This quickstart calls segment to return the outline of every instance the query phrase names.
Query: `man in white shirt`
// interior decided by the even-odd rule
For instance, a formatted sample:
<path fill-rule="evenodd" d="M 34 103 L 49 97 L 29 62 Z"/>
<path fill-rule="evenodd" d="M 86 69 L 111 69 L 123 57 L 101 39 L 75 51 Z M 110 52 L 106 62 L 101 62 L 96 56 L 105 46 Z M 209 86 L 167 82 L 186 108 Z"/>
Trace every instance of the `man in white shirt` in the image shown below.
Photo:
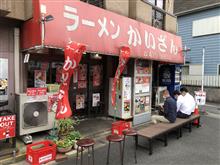
<path fill-rule="evenodd" d="M 180 89 L 181 95 L 178 95 L 177 102 L 177 117 L 182 118 L 186 118 L 190 117 L 193 112 L 194 112 L 195 106 L 195 101 L 192 95 L 189 94 L 187 88 L 183 87 Z M 175 93 L 174 94 L 175 96 Z"/>

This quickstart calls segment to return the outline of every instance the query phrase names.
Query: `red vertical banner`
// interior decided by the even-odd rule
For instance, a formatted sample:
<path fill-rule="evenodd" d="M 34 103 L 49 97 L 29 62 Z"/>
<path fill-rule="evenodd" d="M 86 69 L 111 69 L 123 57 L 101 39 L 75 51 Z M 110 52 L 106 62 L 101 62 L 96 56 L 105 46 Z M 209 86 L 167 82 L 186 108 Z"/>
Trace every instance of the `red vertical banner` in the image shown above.
<path fill-rule="evenodd" d="M 131 52 L 129 47 L 128 47 L 125 46 L 121 47 L 120 51 L 119 60 L 119 64 L 116 71 L 112 86 L 112 105 L 115 106 L 116 104 L 116 92 L 117 84 L 119 80 L 120 76 L 124 69 L 130 57 Z"/>
<path fill-rule="evenodd" d="M 56 113 L 56 118 L 59 119 L 71 117 L 72 113 L 69 102 L 68 94 L 70 82 L 70 80 L 73 74 L 74 70 L 79 64 L 80 60 L 81 62 L 82 55 L 83 53 L 86 49 L 85 45 L 73 42 L 69 42 L 71 43 L 67 44 L 64 51 L 65 55 L 65 60 L 64 65 L 62 71 L 62 82 L 59 90 L 58 99 L 58 105 Z"/>

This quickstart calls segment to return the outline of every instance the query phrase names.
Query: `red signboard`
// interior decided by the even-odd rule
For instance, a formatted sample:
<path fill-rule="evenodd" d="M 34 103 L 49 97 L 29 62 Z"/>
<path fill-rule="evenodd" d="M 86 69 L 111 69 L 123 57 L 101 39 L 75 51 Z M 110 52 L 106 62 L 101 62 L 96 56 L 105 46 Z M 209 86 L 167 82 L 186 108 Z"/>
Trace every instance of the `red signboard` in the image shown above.
<path fill-rule="evenodd" d="M 66 1 L 62 0 L 57 1 L 39 0 L 41 12 L 41 16 L 53 15 L 54 20 L 45 22 L 45 45 L 48 46 L 64 48 L 67 43 L 71 40 L 85 44 L 89 52 L 97 52 L 109 55 L 119 55 L 119 48 L 125 45 L 129 46 L 131 50 L 131 57 L 177 63 L 183 63 L 182 44 L 180 37 L 137 21 L 111 12 L 80 1 L 70 0 Z M 28 31 L 25 33 L 30 33 L 34 35 L 41 35 Z M 24 44 L 22 48 L 27 48 Z M 37 24 L 35 25 L 39 27 L 41 25 Z"/>
<path fill-rule="evenodd" d="M 37 88 L 37 95 L 46 95 L 47 93 L 47 88 Z"/>
<path fill-rule="evenodd" d="M 28 95 L 26 96 L 36 96 L 37 94 L 37 89 L 35 88 L 27 88 L 26 94 Z"/>
<path fill-rule="evenodd" d="M 0 116 L 0 140 L 6 139 L 9 138 L 15 137 L 16 120 L 16 116 L 14 115 L 9 115 L 7 116 Z"/>
<path fill-rule="evenodd" d="M 33 96 L 42 95 L 46 95 L 47 93 L 47 88 L 27 88 L 26 94 L 28 95 L 26 96 Z"/>

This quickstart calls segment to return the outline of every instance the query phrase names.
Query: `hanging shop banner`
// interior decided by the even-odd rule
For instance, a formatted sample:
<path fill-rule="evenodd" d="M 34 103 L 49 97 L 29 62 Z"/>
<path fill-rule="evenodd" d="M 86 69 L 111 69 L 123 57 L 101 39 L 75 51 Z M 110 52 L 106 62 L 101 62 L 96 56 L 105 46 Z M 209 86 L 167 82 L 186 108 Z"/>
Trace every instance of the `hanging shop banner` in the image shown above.
<path fill-rule="evenodd" d="M 70 42 L 65 48 L 64 52 L 65 54 L 65 61 L 63 66 L 62 75 L 62 82 L 59 90 L 58 99 L 58 104 L 57 106 L 56 117 L 58 119 L 71 117 L 72 113 L 69 102 L 68 94 L 71 77 L 72 77 L 74 70 L 78 65 L 81 59 L 82 55 L 82 54 L 86 49 L 87 48 L 83 45 L 75 42 Z"/>
<path fill-rule="evenodd" d="M 117 55 L 119 54 L 118 50 L 122 44 L 128 45 L 131 49 L 131 57 L 136 58 L 155 60 L 176 63 L 183 63 L 183 57 L 181 37 L 175 35 L 129 18 L 117 14 L 80 1 L 72 0 L 65 1 L 65 0 L 54 1 L 42 0 L 37 0 L 39 4 L 35 2 L 33 7 L 39 9 L 38 14 L 34 9 L 34 18 L 25 22 L 22 32 L 22 48 L 26 49 L 39 45 L 39 38 L 36 36 L 41 36 L 41 34 L 35 32 L 33 26 L 38 29 L 42 26 L 39 24 L 40 17 L 44 18 L 49 15 L 53 16 L 54 19 L 49 21 L 45 21 L 45 36 L 44 42 L 45 46 L 63 48 L 70 39 L 86 45 L 88 51 L 109 55 Z M 57 33 L 62 33 L 62 35 L 57 35 Z M 34 40 L 36 40 L 36 44 L 34 44 Z"/>
<path fill-rule="evenodd" d="M 116 92 L 117 84 L 119 80 L 120 76 L 124 69 L 130 57 L 130 48 L 125 46 L 121 47 L 120 51 L 119 60 L 119 64 L 116 71 L 115 76 L 113 80 L 112 89 L 112 105 L 115 106 L 116 104 Z"/>

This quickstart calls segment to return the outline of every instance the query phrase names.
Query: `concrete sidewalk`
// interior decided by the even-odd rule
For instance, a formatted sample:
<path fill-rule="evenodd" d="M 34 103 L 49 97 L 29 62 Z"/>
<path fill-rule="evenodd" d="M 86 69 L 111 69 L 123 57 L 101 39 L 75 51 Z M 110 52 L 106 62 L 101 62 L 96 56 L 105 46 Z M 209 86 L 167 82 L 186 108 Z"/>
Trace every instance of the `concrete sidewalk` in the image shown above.
<path fill-rule="evenodd" d="M 207 115 L 202 114 L 201 121 L 202 127 L 193 129 L 192 134 L 185 130 L 181 139 L 177 140 L 175 136 L 171 135 L 168 140 L 168 147 L 164 148 L 162 142 L 154 142 L 154 154 L 151 156 L 148 155 L 148 151 L 141 148 L 138 151 L 138 165 L 144 165 L 149 164 L 154 165 L 183 165 L 187 164 L 196 165 L 216 165 L 220 164 L 220 114 L 218 109 L 218 105 L 214 105 L 206 104 Z M 103 136 L 96 138 L 96 148 L 95 152 L 96 158 L 96 165 L 102 165 L 106 164 L 107 142 L 105 139 L 106 134 L 108 134 L 111 132 L 107 131 L 101 135 Z M 129 139 L 126 148 L 126 152 L 125 165 L 133 165 L 133 140 Z M 59 163 L 54 161 L 48 164 L 62 164 L 66 165 L 71 164 L 75 165 L 75 150 L 69 154 L 68 159 Z M 117 145 L 113 145 L 111 157 L 112 164 L 116 165 L 119 164 L 118 147 Z M 17 165 L 27 165 L 26 161 L 23 161 L 14 163 Z M 146 142 L 144 139 L 140 139 L 141 144 L 146 146 Z"/>
<path fill-rule="evenodd" d="M 164 147 L 162 142 L 156 141 L 154 143 L 154 148 L 153 155 L 149 156 L 148 151 L 142 148 L 138 148 L 137 155 L 138 161 L 137 165 L 147 165 L 145 164 L 154 165 L 220 165 L 220 119 L 207 115 L 202 115 L 201 120 L 201 128 L 192 128 L 192 133 L 189 133 L 188 130 L 183 130 L 183 137 L 177 140 L 175 134 L 169 136 L 168 141 L 168 146 Z M 134 146 L 133 139 L 129 139 L 126 144 L 125 156 L 124 165 L 134 165 Z M 106 164 L 107 145 L 103 146 L 105 147 L 100 148 L 95 151 L 95 165 L 102 165 Z M 110 164 L 115 165 L 120 165 L 119 152 L 119 146 L 116 144 L 112 145 L 111 152 Z M 75 165 L 75 158 L 57 164 L 64 165 Z M 147 140 L 139 138 L 141 145 L 147 145 Z M 87 157 L 85 156 L 84 160 L 85 164 L 83 165 L 87 165 Z"/>

